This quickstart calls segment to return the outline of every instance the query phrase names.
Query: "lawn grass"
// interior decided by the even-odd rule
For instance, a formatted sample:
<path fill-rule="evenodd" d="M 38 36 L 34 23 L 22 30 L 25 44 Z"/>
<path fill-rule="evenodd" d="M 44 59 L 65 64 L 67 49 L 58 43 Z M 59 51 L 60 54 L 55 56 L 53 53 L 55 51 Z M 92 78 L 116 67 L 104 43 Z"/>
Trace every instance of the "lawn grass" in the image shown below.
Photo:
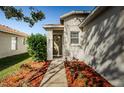
<path fill-rule="evenodd" d="M 0 79 L 2 79 L 8 75 L 12 74 L 14 72 L 18 71 L 20 69 L 20 65 L 24 63 L 31 62 L 31 60 L 30 56 L 26 53 L 24 54 L 17 55 L 9 57 L 8 57 L 1 59 L 0 60 Z"/>

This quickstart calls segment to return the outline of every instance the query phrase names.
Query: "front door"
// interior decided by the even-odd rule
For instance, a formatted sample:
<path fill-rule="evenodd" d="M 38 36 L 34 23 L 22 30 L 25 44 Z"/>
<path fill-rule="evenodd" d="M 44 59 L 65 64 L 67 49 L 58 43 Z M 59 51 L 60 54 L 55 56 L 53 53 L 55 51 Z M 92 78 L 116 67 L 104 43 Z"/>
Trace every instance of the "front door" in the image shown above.
<path fill-rule="evenodd" d="M 53 55 L 54 59 L 56 57 L 62 57 L 62 35 L 53 35 Z"/>

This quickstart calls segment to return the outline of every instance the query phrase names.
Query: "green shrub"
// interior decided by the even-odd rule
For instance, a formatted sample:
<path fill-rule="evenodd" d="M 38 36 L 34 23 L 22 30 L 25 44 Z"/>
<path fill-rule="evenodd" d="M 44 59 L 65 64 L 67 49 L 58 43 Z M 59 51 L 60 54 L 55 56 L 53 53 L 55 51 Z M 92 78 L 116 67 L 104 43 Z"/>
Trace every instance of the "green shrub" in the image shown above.
<path fill-rule="evenodd" d="M 31 56 L 34 61 L 45 61 L 47 57 L 46 41 L 46 36 L 41 34 L 30 34 L 32 35 L 27 38 L 28 50 L 29 55 Z"/>

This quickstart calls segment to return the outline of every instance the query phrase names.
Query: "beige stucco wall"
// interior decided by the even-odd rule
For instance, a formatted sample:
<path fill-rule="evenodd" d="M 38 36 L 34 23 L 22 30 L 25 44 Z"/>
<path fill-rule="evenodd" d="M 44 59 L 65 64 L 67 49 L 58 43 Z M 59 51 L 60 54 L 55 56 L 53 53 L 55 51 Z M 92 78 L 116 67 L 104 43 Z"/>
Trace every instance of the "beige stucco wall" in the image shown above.
<path fill-rule="evenodd" d="M 80 24 L 79 18 L 80 19 L 84 20 L 85 16 L 75 15 L 73 15 L 64 19 L 64 39 L 63 46 L 64 44 L 63 49 L 64 56 L 63 54 L 64 59 L 66 56 L 68 60 L 70 60 L 74 57 L 78 59 L 82 60 L 83 52 L 81 48 L 81 43 L 80 41 L 82 36 L 82 32 L 78 25 Z M 75 31 L 79 32 L 79 41 L 80 43 L 77 45 L 72 45 L 70 42 L 70 35 L 71 31 Z"/>
<path fill-rule="evenodd" d="M 24 37 L 14 35 L 1 32 L 0 33 L 0 58 L 1 58 L 14 55 L 23 53 L 27 52 L 27 45 L 24 45 L 23 42 Z M 11 37 L 13 37 L 14 36 L 18 37 L 18 40 L 17 43 L 18 41 L 17 46 L 17 50 L 11 50 Z"/>
<path fill-rule="evenodd" d="M 86 63 L 93 67 L 93 68 L 108 80 L 115 86 L 124 86 L 124 7 L 112 7 L 103 12 L 99 15 L 82 29 L 85 32 L 81 33 L 83 34 L 82 39 L 82 49 L 84 52 L 83 56 L 82 56 Z"/>
<path fill-rule="evenodd" d="M 47 60 L 53 60 L 53 31 L 54 30 L 51 29 L 47 30 Z"/>

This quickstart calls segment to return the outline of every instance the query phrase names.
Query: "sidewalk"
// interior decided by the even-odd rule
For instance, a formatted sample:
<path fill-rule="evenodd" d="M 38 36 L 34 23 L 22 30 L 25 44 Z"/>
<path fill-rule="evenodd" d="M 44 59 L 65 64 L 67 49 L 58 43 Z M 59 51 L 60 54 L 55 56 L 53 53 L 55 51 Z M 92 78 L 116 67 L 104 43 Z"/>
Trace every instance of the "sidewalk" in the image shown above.
<path fill-rule="evenodd" d="M 43 79 L 40 85 L 42 87 L 68 87 L 67 83 L 65 70 L 64 63 L 62 59 L 56 59 L 52 61 Z"/>

